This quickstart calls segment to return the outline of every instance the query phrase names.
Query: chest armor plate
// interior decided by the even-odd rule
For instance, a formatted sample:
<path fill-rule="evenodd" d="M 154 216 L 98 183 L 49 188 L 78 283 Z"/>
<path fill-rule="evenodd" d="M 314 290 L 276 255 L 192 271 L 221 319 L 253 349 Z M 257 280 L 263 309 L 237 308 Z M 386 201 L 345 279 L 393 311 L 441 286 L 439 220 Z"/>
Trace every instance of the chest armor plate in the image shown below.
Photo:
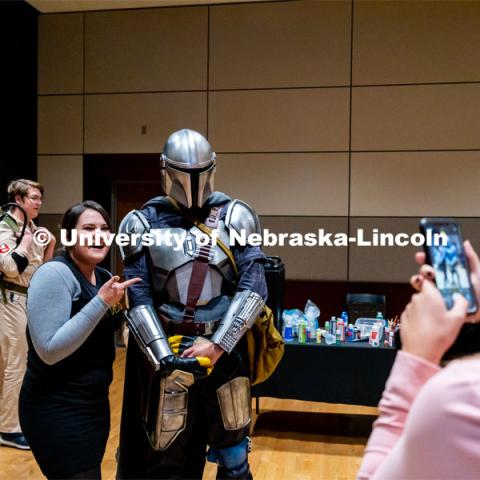
<path fill-rule="evenodd" d="M 166 293 L 169 301 L 185 304 L 194 260 L 198 256 L 200 247 L 205 243 L 206 235 L 198 227 L 194 226 L 188 230 L 181 228 L 165 228 L 153 229 L 149 232 L 155 236 L 157 240 L 155 245 L 148 247 L 152 266 L 151 279 L 154 291 L 158 294 Z M 211 250 L 209 265 L 202 292 L 196 305 L 203 305 L 221 294 L 224 284 L 232 284 L 235 280 L 235 273 L 228 257 L 219 246 L 215 245 Z M 224 222 L 219 221 L 217 230 L 219 239 L 228 247 L 229 237 Z"/>

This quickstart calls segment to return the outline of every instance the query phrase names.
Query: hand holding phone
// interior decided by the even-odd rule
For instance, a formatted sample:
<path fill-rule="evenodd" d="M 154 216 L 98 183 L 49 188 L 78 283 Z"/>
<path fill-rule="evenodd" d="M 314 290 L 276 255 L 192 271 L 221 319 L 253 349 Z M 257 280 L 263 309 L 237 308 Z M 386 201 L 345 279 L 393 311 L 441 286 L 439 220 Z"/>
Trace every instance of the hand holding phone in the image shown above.
<path fill-rule="evenodd" d="M 445 302 L 439 290 L 429 281 L 423 281 L 419 293 L 414 295 L 402 314 L 400 331 L 402 350 L 427 360 L 432 363 L 439 364 L 443 356 L 452 346 L 465 323 L 468 304 L 465 298 L 459 295 L 455 297 L 454 304 L 451 310 L 446 309 Z"/>
<path fill-rule="evenodd" d="M 459 292 L 468 302 L 468 313 L 473 315 L 478 309 L 476 296 L 471 282 L 469 264 L 463 246 L 463 239 L 459 225 L 453 219 L 445 218 L 423 218 L 420 223 L 420 228 L 425 237 L 433 240 L 432 245 L 424 245 L 426 260 L 434 269 L 436 285 L 444 300 L 448 309 L 452 308 L 454 302 L 453 295 Z"/>

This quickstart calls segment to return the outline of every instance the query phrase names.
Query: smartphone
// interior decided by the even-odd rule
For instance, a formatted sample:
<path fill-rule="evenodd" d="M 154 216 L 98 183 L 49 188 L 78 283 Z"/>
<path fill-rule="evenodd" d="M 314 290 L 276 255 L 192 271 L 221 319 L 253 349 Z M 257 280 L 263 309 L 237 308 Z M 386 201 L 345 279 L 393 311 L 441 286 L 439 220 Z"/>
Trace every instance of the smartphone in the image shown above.
<path fill-rule="evenodd" d="M 447 309 L 451 309 L 454 303 L 453 296 L 456 292 L 463 295 L 468 302 L 468 314 L 476 313 L 478 307 L 476 297 L 471 283 L 470 270 L 463 246 L 463 239 L 460 227 L 454 219 L 448 218 L 422 218 L 420 222 L 420 229 L 427 240 L 424 245 L 427 263 L 431 265 L 435 272 L 435 279 L 437 287 L 445 301 Z"/>

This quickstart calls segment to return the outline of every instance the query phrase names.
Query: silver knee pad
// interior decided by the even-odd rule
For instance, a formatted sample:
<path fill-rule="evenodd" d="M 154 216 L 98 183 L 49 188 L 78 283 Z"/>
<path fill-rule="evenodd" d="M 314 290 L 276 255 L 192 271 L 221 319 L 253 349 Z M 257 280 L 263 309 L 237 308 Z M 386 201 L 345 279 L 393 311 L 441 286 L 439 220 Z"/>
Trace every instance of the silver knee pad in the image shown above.
<path fill-rule="evenodd" d="M 218 401 L 220 408 L 223 422 L 225 430 L 238 430 L 247 426 L 251 421 L 252 412 L 251 407 L 250 382 L 247 377 L 237 377 L 218 388 L 216 392 Z"/>
<path fill-rule="evenodd" d="M 166 450 L 186 427 L 188 403 L 188 389 L 194 382 L 194 377 L 192 373 L 176 370 L 169 375 L 160 379 L 158 395 L 150 395 L 150 400 L 145 416 L 145 422 L 148 435 L 152 448 L 161 451 Z"/>

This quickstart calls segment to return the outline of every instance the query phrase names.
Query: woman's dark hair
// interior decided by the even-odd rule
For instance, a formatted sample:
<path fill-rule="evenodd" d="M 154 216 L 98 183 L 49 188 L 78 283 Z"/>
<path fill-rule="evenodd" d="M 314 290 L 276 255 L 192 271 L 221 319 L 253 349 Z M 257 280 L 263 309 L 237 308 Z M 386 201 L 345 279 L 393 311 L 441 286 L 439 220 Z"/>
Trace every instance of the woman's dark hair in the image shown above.
<path fill-rule="evenodd" d="M 67 240 L 71 240 L 71 232 L 76 228 L 78 221 L 79 217 L 87 210 L 93 210 L 98 212 L 103 218 L 111 231 L 112 229 L 111 221 L 107 212 L 101 205 L 94 201 L 90 200 L 87 200 L 80 203 L 75 204 L 66 211 L 62 219 L 61 228 L 66 231 L 66 236 Z"/>

